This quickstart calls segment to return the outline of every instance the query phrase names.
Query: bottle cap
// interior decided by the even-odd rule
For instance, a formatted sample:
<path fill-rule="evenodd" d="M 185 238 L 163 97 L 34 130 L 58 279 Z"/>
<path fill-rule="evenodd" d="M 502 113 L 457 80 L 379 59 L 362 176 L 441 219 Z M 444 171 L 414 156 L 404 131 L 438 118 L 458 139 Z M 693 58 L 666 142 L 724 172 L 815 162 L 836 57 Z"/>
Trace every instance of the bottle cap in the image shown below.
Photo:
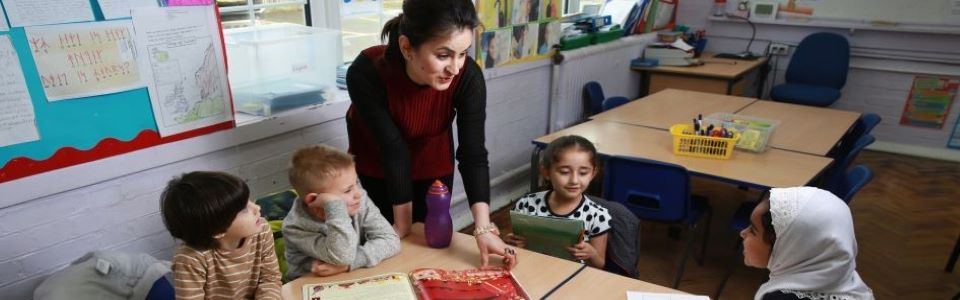
<path fill-rule="evenodd" d="M 448 189 L 446 185 L 442 182 L 439 180 L 435 180 L 433 184 L 431 186 L 428 192 L 428 193 L 435 194 L 443 194 L 448 193 Z"/>

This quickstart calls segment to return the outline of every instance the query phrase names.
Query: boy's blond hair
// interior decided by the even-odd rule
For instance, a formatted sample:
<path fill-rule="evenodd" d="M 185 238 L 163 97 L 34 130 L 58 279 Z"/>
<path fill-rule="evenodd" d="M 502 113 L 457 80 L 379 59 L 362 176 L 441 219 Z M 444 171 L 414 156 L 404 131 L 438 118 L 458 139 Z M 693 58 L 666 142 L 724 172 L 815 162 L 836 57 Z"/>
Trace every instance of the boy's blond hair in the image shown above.
<path fill-rule="evenodd" d="M 297 192 L 301 196 L 315 191 L 325 185 L 325 181 L 339 175 L 343 169 L 354 167 L 354 160 L 352 155 L 329 146 L 325 145 L 314 145 L 302 148 L 296 151 L 292 159 L 292 165 L 288 174 L 290 183 Z"/>

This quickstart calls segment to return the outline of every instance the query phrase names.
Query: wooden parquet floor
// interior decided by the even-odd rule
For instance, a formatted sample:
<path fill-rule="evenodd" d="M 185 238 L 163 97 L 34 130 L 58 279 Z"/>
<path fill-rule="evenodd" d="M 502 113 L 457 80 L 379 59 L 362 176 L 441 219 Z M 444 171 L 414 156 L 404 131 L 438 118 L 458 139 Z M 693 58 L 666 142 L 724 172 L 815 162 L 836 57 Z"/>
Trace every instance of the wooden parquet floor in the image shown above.
<path fill-rule="evenodd" d="M 856 164 L 865 164 L 875 172 L 874 180 L 856 195 L 851 204 L 859 247 L 858 272 L 866 283 L 873 289 L 877 299 L 948 299 L 960 290 L 960 266 L 952 273 L 944 272 L 944 266 L 960 231 L 960 163 L 949 162 L 866 150 L 857 160 Z M 736 262 L 736 268 L 720 298 L 726 299 L 751 299 L 756 290 L 767 278 L 767 271 L 743 266 L 742 261 L 734 261 L 736 236 L 729 227 L 729 221 L 736 207 L 743 201 L 754 201 L 760 194 L 756 191 L 742 191 L 731 185 L 712 181 L 695 179 L 693 185 L 694 193 L 709 197 L 714 210 L 714 214 L 705 265 L 698 266 L 695 259 L 689 259 L 680 289 L 694 294 L 713 295 L 727 267 Z M 643 221 L 641 255 L 639 266 L 641 280 L 666 286 L 672 281 L 682 248 L 682 241 L 668 237 L 668 226 Z M 510 230 L 508 208 L 494 212 L 493 219 L 505 234 Z M 460 232 L 473 232 L 471 227 Z"/>

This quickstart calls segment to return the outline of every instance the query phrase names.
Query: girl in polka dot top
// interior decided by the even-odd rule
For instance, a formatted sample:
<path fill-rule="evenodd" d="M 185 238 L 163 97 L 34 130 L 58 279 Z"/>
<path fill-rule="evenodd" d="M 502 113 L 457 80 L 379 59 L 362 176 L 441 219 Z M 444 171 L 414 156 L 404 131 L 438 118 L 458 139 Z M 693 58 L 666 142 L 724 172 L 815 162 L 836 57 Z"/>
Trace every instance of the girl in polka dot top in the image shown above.
<path fill-rule="evenodd" d="M 611 229 L 609 212 L 584 194 L 591 181 L 597 173 L 596 148 L 590 141 L 580 136 L 571 135 L 559 138 L 550 143 L 544 151 L 541 159 L 539 173 L 550 182 L 552 190 L 530 194 L 519 199 L 513 211 L 529 215 L 554 217 L 583 220 L 586 232 L 584 240 L 567 248 L 571 255 L 597 268 L 603 268 L 608 237 L 607 232 Z M 504 242 L 520 247 L 525 247 L 525 238 L 514 234 L 507 234 Z"/>

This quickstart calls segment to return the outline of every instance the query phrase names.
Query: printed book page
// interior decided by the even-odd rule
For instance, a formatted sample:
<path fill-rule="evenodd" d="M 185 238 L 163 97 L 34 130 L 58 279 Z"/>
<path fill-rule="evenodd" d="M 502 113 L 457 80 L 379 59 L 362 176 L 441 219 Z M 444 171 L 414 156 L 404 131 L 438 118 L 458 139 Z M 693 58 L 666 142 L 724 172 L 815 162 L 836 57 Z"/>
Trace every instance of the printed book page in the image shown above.
<path fill-rule="evenodd" d="M 417 299 L 414 293 L 411 283 L 406 274 L 402 273 L 388 273 L 364 278 L 330 283 L 306 284 L 303 287 L 303 300 L 345 300 L 349 299 L 390 300 L 401 300 L 408 299 L 413 300 Z"/>

